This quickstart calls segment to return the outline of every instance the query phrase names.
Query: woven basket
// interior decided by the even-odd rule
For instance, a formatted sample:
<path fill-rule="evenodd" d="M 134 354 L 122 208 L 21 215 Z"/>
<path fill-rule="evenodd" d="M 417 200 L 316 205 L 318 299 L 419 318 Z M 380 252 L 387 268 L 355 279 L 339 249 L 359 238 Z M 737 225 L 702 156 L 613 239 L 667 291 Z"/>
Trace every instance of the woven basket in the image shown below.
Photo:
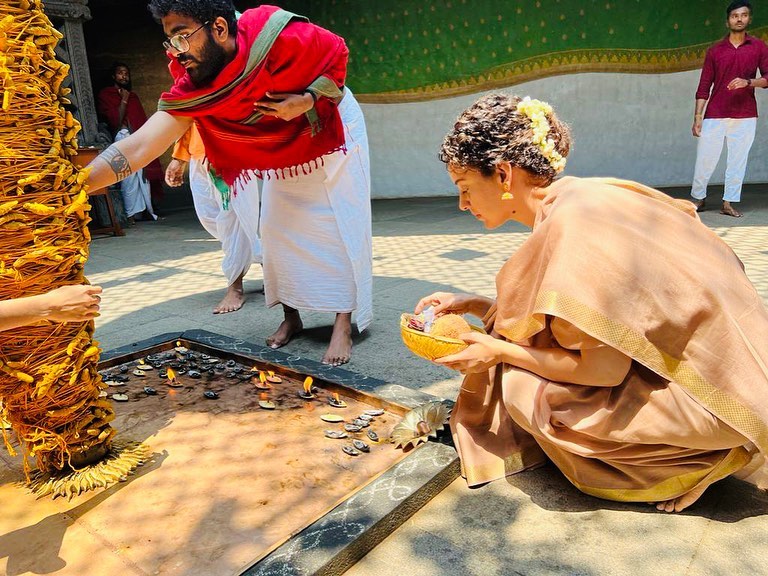
<path fill-rule="evenodd" d="M 430 334 L 410 328 L 407 324 L 413 315 L 408 313 L 401 314 L 400 325 L 402 339 L 407 348 L 417 355 L 431 361 L 446 356 L 457 353 L 468 347 L 468 344 L 462 340 L 458 339 L 430 335 Z M 470 324 L 470 328 L 474 331 L 485 334 L 485 331 L 481 328 Z"/>

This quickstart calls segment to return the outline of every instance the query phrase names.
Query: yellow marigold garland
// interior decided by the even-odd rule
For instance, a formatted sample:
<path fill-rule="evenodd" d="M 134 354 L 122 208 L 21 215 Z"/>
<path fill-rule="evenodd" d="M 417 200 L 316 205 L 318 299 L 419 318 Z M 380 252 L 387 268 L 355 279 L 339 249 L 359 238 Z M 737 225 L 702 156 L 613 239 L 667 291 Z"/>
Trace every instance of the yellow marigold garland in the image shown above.
<path fill-rule="evenodd" d="M 78 123 L 64 106 L 70 103 L 66 97 L 70 90 L 62 87 L 70 67 L 56 60 L 54 48 L 62 36 L 50 23 L 39 0 L 0 0 L 0 57 L 0 243 L 0 300 L 42 294 L 61 285 L 85 283 L 83 269 L 88 256 L 88 197 L 85 182 L 87 172 L 74 166 L 70 160 L 77 154 Z M 97 370 L 99 347 L 93 339 L 94 322 L 59 324 L 46 322 L 0 333 L 0 399 L 3 417 L 10 423 L 24 454 L 24 472 L 30 480 L 30 457 L 37 459 L 36 485 L 54 496 L 78 493 L 83 489 L 105 486 L 115 480 L 107 473 L 82 483 L 68 484 L 69 475 L 78 481 L 86 467 L 108 456 L 115 431 L 110 425 L 114 413 Z M 141 461 L 142 449 L 128 448 L 131 470 Z M 3 430 L 4 441 L 11 455 L 15 454 L 11 440 Z M 118 468 L 125 473 L 125 463 Z"/>

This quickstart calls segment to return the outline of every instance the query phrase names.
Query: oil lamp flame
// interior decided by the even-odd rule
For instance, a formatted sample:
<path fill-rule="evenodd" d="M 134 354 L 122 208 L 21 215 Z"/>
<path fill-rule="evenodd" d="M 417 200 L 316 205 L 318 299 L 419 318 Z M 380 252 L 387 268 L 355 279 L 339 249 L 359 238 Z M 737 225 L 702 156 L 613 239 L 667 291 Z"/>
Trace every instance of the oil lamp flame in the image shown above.
<path fill-rule="evenodd" d="M 333 397 L 336 403 L 340 403 L 339 393 L 335 392 L 333 394 Z"/>
<path fill-rule="evenodd" d="M 260 371 L 259 374 L 259 378 L 262 384 L 264 384 L 266 381 L 266 377 L 263 371 Z"/>
<path fill-rule="evenodd" d="M 306 394 L 311 394 L 313 379 L 310 375 L 304 381 L 303 388 Z"/>
<path fill-rule="evenodd" d="M 268 398 L 268 394 L 265 392 L 261 392 L 259 395 L 259 400 L 264 401 L 266 401 Z"/>
<path fill-rule="evenodd" d="M 171 368 L 169 367 L 167 370 L 167 377 L 169 382 L 174 383 L 176 382 L 176 375 L 175 371 Z"/>

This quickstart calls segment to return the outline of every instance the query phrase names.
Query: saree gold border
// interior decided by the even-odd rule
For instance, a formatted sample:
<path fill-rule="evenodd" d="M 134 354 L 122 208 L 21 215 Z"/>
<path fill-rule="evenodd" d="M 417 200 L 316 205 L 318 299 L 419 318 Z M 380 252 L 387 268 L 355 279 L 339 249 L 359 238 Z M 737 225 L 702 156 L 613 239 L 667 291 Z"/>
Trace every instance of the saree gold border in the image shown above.
<path fill-rule="evenodd" d="M 547 458 L 543 451 L 537 447 L 531 447 L 510 455 L 496 462 L 484 465 L 472 466 L 465 466 L 464 461 L 461 459 L 461 473 L 465 478 L 468 484 L 471 485 L 482 483 L 508 476 L 526 469 L 546 462 Z"/>
<path fill-rule="evenodd" d="M 627 354 L 658 374 L 682 386 L 695 398 L 715 415 L 750 439 L 764 453 L 768 452 L 768 426 L 753 412 L 738 401 L 717 388 L 702 376 L 686 361 L 674 358 L 656 347 L 640 334 L 592 309 L 571 296 L 553 291 L 543 291 L 537 296 L 533 315 L 523 319 L 504 332 L 505 337 L 513 341 L 522 341 L 543 327 L 543 315 L 553 315 L 568 321 L 597 339 Z"/>
<path fill-rule="evenodd" d="M 395 103 L 418 102 L 454 97 L 497 88 L 507 87 L 536 79 L 565 74 L 597 72 L 619 72 L 645 74 L 682 72 L 700 67 L 707 49 L 715 42 L 711 42 L 675 49 L 647 50 L 611 50 L 591 49 L 557 52 L 541 55 L 495 67 L 465 79 L 442 82 L 416 88 L 386 92 L 356 94 L 356 99 L 363 103 Z M 751 34 L 768 42 L 768 25 L 753 30 Z"/>
<path fill-rule="evenodd" d="M 613 489 L 589 487 L 577 482 L 566 476 L 571 483 L 582 492 L 592 496 L 608 500 L 627 502 L 657 502 L 673 499 L 688 492 L 707 479 L 711 480 L 707 485 L 711 484 L 728 476 L 741 469 L 749 462 L 750 458 L 747 451 L 742 448 L 738 448 L 730 451 L 721 462 L 710 469 L 686 474 L 670 478 L 651 488 L 634 490 L 630 489 Z"/>

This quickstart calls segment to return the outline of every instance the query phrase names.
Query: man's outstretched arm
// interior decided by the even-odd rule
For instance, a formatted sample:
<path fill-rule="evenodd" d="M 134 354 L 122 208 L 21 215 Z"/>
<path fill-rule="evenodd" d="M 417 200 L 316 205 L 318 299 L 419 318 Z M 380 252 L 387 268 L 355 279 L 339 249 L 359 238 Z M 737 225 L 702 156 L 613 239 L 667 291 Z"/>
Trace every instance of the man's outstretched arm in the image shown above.
<path fill-rule="evenodd" d="M 190 117 L 174 116 L 166 112 L 158 111 L 150 117 L 146 123 L 134 133 L 117 143 L 111 145 L 88 165 L 92 169 L 86 182 L 93 191 L 108 186 L 123 179 L 132 173 L 142 168 L 161 155 L 189 128 L 193 121 Z"/>

